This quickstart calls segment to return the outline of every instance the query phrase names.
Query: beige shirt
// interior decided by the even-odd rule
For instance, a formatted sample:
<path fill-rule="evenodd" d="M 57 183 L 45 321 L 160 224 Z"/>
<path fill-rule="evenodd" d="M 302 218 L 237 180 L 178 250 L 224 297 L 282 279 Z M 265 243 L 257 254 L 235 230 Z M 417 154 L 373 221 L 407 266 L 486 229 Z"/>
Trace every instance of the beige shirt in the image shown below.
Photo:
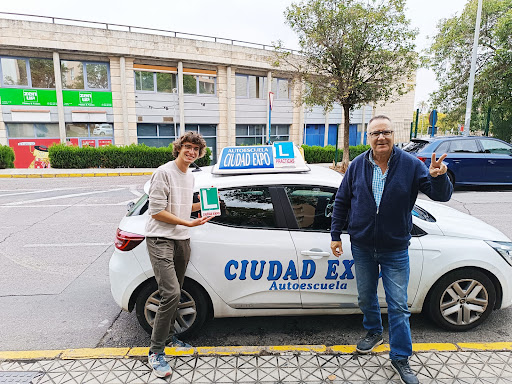
<path fill-rule="evenodd" d="M 149 192 L 149 198 L 148 219 L 146 225 L 146 236 L 153 237 L 163 237 L 171 239 L 180 240 L 189 239 L 189 234 L 188 227 L 181 225 L 176 225 L 153 219 L 151 216 L 165 210 L 182 219 L 186 220 L 190 220 L 193 198 L 194 176 L 189 172 L 182 172 L 175 163 L 175 161 L 170 161 L 157 169 L 153 174 L 151 178 Z"/>

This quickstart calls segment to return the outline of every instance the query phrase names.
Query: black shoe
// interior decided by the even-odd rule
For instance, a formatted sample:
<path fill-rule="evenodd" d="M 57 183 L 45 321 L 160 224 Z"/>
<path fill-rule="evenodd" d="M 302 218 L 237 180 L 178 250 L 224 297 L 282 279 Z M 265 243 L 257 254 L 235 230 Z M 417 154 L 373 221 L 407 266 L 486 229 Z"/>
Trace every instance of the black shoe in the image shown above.
<path fill-rule="evenodd" d="M 420 384 L 418 379 L 411 369 L 407 358 L 402 360 L 392 360 L 391 363 L 394 370 L 399 374 L 401 382 L 404 384 Z"/>
<path fill-rule="evenodd" d="M 356 350 L 361 353 L 368 353 L 372 351 L 375 347 L 383 343 L 383 341 L 382 334 L 376 333 L 372 333 L 368 332 L 366 336 L 361 340 L 357 343 Z"/>

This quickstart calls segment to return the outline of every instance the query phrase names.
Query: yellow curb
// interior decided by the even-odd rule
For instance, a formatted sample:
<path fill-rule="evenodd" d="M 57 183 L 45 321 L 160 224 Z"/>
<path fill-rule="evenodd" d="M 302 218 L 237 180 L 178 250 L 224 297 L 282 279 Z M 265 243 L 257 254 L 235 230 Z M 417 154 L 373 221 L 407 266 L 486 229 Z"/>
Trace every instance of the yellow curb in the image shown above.
<path fill-rule="evenodd" d="M 41 175 L 35 174 L 29 174 L 28 173 L 27 178 L 41 178 Z"/>
<path fill-rule="evenodd" d="M 454 344 L 448 343 L 415 343 L 412 348 L 414 352 L 430 351 L 434 350 L 437 351 L 458 351 L 458 347 Z"/>
<path fill-rule="evenodd" d="M 37 350 L 35 351 L 0 351 L 0 360 L 28 360 L 49 359 L 54 359 L 58 357 L 64 350 Z"/>
<path fill-rule="evenodd" d="M 462 351 L 481 350 L 512 350 L 512 342 L 496 342 L 492 343 L 457 343 L 457 344 L 461 349 Z"/>
<path fill-rule="evenodd" d="M 351 354 L 355 352 L 356 352 L 356 346 L 354 345 L 336 345 L 331 347 L 330 346 L 330 350 L 335 353 Z"/>
<path fill-rule="evenodd" d="M 282 346 L 272 346 L 268 347 L 268 351 L 271 352 L 313 352 L 322 353 L 326 352 L 327 348 L 325 345 L 286 345 Z"/>
<path fill-rule="evenodd" d="M 133 347 L 135 348 L 131 348 L 127 354 L 128 357 L 147 357 L 149 352 L 149 347 Z"/>
<path fill-rule="evenodd" d="M 55 174 L 55 177 L 69 177 L 69 174 Z"/>
<path fill-rule="evenodd" d="M 257 355 L 261 353 L 264 349 L 263 347 L 253 346 L 229 346 L 225 347 L 198 347 L 197 350 L 198 355 L 241 355 L 239 354 L 246 355 Z"/>
<path fill-rule="evenodd" d="M 119 176 L 131 176 L 134 174 L 130 173 L 122 172 L 124 173 L 119 173 Z"/>
<path fill-rule="evenodd" d="M 42 174 L 41 177 L 46 178 L 52 178 L 56 176 L 53 174 Z"/>
<path fill-rule="evenodd" d="M 61 356 L 61 359 L 84 359 L 107 358 L 123 358 L 128 352 L 130 348 L 85 348 L 81 349 L 71 349 L 65 350 Z"/>
<path fill-rule="evenodd" d="M 94 177 L 106 177 L 109 176 L 105 173 L 94 173 Z"/>
<path fill-rule="evenodd" d="M 166 355 L 175 356 L 190 356 L 194 355 L 194 348 L 174 348 L 166 347 L 165 350 Z"/>
<path fill-rule="evenodd" d="M 118 176 L 121 174 L 117 173 L 107 173 L 107 176 Z"/>
<path fill-rule="evenodd" d="M 0 178 L 12 178 L 12 175 L 8 175 L 0 174 Z"/>
<path fill-rule="evenodd" d="M 382 344 L 374 348 L 372 352 L 375 353 L 379 353 L 388 352 L 390 351 L 390 347 L 389 344 Z"/>
<path fill-rule="evenodd" d="M 27 176 L 22 174 L 14 174 L 16 175 L 11 175 L 12 178 L 27 178 Z"/>
<path fill-rule="evenodd" d="M 85 173 L 81 175 L 84 177 L 93 177 L 96 175 L 93 173 Z"/>
<path fill-rule="evenodd" d="M 67 176 L 71 177 L 82 177 L 82 174 L 76 173 L 72 173 Z"/>

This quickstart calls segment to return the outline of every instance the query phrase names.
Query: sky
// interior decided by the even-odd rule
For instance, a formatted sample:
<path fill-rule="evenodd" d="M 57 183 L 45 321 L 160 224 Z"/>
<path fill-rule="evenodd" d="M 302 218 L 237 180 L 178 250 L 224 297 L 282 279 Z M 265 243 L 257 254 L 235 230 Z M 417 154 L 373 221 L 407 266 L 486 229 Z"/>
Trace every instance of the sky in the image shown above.
<path fill-rule="evenodd" d="M 190 0 L 185 1 L 169 0 L 154 0 L 145 2 L 130 0 L 119 1 L 105 0 L 88 0 L 84 2 L 77 2 L 66 0 L 19 0 L 8 2 L 4 0 L 0 6 L 0 12 L 8 12 L 76 19 L 161 29 L 226 38 L 270 45 L 280 39 L 285 47 L 295 49 L 299 47 L 295 34 L 285 23 L 284 12 L 291 3 L 299 1 L 285 0 Z M 411 20 L 411 25 L 420 31 L 416 41 L 418 51 L 427 48 L 436 32 L 436 25 L 440 19 L 460 15 L 468 0 L 407 0 L 407 15 Z M 417 80 L 415 96 L 415 108 L 422 101 L 428 101 L 429 94 L 439 87 L 432 71 L 425 69 L 420 69 L 417 74 Z M 0 17 L 9 17 L 1 14 Z"/>

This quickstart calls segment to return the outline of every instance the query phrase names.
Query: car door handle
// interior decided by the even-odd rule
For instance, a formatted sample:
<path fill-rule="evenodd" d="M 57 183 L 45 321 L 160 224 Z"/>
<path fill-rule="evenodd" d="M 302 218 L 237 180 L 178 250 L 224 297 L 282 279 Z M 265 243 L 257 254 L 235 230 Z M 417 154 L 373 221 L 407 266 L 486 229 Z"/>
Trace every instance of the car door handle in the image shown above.
<path fill-rule="evenodd" d="M 496 162 L 495 160 L 488 160 L 488 163 L 493 164 L 497 163 Z"/>
<path fill-rule="evenodd" d="M 313 248 L 309 250 L 305 250 L 301 251 L 301 255 L 306 256 L 308 256 L 315 259 L 319 259 L 323 257 L 328 257 L 330 256 L 330 252 L 326 252 L 321 250 L 322 249 L 315 248 Z"/>
<path fill-rule="evenodd" d="M 460 160 L 452 160 L 454 163 L 459 164 L 460 162 Z"/>

